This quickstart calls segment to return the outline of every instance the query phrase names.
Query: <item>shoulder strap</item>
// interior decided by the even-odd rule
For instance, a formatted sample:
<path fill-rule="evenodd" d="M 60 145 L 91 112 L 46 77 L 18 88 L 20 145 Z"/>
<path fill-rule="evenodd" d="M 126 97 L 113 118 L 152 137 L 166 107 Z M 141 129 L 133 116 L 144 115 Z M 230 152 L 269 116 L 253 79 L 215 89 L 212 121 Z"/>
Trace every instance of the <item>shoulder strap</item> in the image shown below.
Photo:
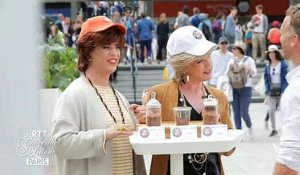
<path fill-rule="evenodd" d="M 249 56 L 244 56 L 243 63 L 245 63 L 247 61 L 248 57 Z"/>

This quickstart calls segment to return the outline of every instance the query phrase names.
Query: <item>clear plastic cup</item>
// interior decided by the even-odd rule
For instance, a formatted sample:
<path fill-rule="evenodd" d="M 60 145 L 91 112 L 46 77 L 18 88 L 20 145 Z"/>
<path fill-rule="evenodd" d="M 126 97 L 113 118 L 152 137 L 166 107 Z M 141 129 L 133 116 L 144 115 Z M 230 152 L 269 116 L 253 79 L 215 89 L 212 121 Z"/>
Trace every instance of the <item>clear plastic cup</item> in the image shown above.
<path fill-rule="evenodd" d="M 175 116 L 176 125 L 189 125 L 190 121 L 191 109 L 193 108 L 189 107 L 174 107 L 173 110 L 174 118 Z"/>
<path fill-rule="evenodd" d="M 218 116 L 217 107 L 218 109 L 218 100 L 217 100 L 214 98 L 206 98 L 203 103 L 204 105 L 202 112 L 203 122 L 203 124 L 208 125 L 213 125 L 217 124 L 219 119 Z"/>

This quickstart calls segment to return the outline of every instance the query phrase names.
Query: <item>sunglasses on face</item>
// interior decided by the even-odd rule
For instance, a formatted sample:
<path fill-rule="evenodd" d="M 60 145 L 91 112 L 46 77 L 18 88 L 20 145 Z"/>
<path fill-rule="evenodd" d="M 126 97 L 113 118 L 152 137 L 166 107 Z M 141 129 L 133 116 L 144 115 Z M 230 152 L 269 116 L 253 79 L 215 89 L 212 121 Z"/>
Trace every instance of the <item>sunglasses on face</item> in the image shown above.
<path fill-rule="evenodd" d="M 223 45 L 227 45 L 229 43 L 227 42 L 222 42 L 219 44 Z"/>

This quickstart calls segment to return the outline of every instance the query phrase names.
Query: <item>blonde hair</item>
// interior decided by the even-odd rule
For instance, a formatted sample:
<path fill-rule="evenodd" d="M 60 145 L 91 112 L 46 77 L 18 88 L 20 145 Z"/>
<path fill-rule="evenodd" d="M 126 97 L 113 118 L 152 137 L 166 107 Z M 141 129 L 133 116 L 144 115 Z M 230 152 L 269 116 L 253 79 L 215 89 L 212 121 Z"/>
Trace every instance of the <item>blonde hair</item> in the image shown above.
<path fill-rule="evenodd" d="M 165 13 L 161 13 L 160 16 L 159 21 L 163 23 L 166 23 L 167 21 L 167 17 Z"/>
<path fill-rule="evenodd" d="M 300 25 L 300 3 L 296 4 L 298 5 L 294 5 L 290 6 L 286 13 L 286 15 L 291 17 L 290 26 L 290 30 L 293 30 L 290 32 L 293 32 L 294 31 L 299 37 L 300 33 L 300 27 L 299 29 Z"/>
<path fill-rule="evenodd" d="M 169 62 L 172 66 L 175 72 L 173 79 L 175 81 L 180 84 L 185 82 L 187 78 L 187 70 L 189 69 L 190 65 L 196 61 L 199 61 L 205 58 L 210 55 L 213 50 L 213 48 L 212 48 L 205 54 L 201 56 L 197 56 L 189 54 L 184 52 L 176 55 L 174 55 L 169 58 Z"/>

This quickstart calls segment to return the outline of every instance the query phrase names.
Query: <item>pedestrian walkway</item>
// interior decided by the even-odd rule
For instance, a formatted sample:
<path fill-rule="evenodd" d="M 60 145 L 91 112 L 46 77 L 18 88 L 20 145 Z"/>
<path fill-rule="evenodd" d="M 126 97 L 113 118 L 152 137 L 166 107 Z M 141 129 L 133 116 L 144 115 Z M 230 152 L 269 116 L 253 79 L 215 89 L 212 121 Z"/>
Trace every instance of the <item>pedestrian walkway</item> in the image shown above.
<path fill-rule="evenodd" d="M 232 155 L 228 157 L 222 156 L 222 160 L 224 169 L 226 175 L 268 175 L 272 174 L 276 156 L 273 145 L 279 143 L 279 136 L 269 137 L 271 130 L 265 130 L 264 125 L 264 118 L 267 111 L 267 106 L 262 103 L 251 103 L 249 110 L 253 125 L 253 138 L 254 139 L 250 140 L 245 136 L 242 142 L 237 146 L 235 151 Z M 145 156 L 145 160 L 148 173 L 149 172 L 150 164 L 151 159 L 150 156 Z"/>
<path fill-rule="evenodd" d="M 273 145 L 279 143 L 280 134 L 273 137 L 269 137 L 271 130 L 265 130 L 264 120 L 267 110 L 267 106 L 262 103 L 251 103 L 249 111 L 252 120 L 253 126 L 253 140 L 249 141 L 244 141 L 237 147 L 235 151 L 231 156 L 227 157 L 223 156 L 222 158 L 225 171 L 227 175 L 272 175 L 273 169 L 275 162 L 275 158 L 276 154 Z"/>

